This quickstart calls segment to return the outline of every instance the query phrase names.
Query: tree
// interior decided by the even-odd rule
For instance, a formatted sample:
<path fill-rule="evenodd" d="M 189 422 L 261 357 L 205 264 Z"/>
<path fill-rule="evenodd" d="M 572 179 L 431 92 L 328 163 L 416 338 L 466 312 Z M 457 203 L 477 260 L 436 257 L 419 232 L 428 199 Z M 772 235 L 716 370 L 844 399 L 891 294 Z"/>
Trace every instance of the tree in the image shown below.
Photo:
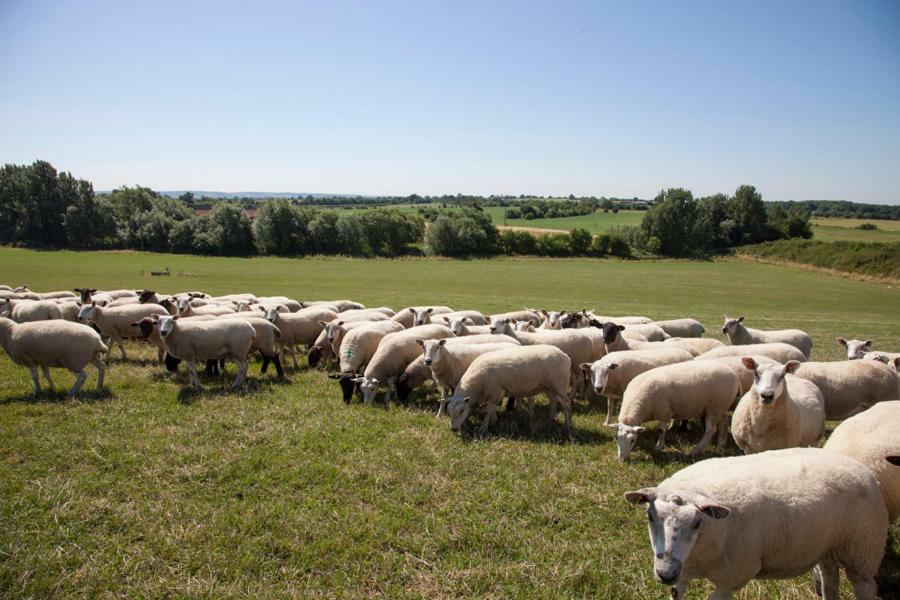
<path fill-rule="evenodd" d="M 725 248 L 730 244 L 730 229 L 734 223 L 728 219 L 728 198 L 723 194 L 718 194 L 703 198 L 697 201 L 696 217 L 693 229 L 693 237 L 698 248 L 706 251 L 710 251 Z"/>
<path fill-rule="evenodd" d="M 239 204 L 230 202 L 223 202 L 215 206 L 209 215 L 212 244 L 218 254 L 229 256 L 246 256 L 251 254 L 255 251 L 253 233 L 249 219 L 243 211 Z"/>
<path fill-rule="evenodd" d="M 593 238 L 592 234 L 588 230 L 581 228 L 573 228 L 569 234 L 569 240 L 571 251 L 573 255 L 585 255 L 589 253 L 590 248 Z"/>
<path fill-rule="evenodd" d="M 696 203 L 690 191 L 679 188 L 670 188 L 659 193 L 654 201 L 654 206 L 644 215 L 641 226 L 654 246 L 659 246 L 650 250 L 669 256 L 685 256 L 694 251 L 694 244 L 691 238 L 696 217 Z"/>
<path fill-rule="evenodd" d="M 734 223 L 734 227 L 731 232 L 731 239 L 732 245 L 738 245 L 758 243 L 765 241 L 768 237 L 768 231 L 766 210 L 761 196 L 753 185 L 743 185 L 738 188 L 730 202 L 729 213 L 731 219 Z"/>
<path fill-rule="evenodd" d="M 291 256 L 301 254 L 307 251 L 307 224 L 301 217 L 301 209 L 293 206 L 286 200 L 270 200 L 262 203 L 258 209 L 254 226 L 257 248 L 261 254 L 266 254 L 284 256 Z"/>

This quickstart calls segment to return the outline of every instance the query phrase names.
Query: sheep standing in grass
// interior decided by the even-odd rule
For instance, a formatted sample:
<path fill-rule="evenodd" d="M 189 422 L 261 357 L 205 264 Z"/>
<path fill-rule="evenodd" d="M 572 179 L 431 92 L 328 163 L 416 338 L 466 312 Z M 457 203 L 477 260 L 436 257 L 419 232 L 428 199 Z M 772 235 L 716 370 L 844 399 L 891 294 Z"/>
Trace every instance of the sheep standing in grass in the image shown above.
<path fill-rule="evenodd" d="M 252 349 L 255 330 L 250 324 L 241 319 L 217 319 L 201 321 L 179 321 L 179 316 L 159 316 L 159 331 L 170 355 L 186 362 L 191 381 L 196 392 L 202 389 L 196 366 L 197 361 L 225 359 L 234 361 L 238 368 L 237 375 L 232 385 L 235 389 L 244 383 L 248 367 L 247 355 Z"/>
<path fill-rule="evenodd" d="M 81 305 L 76 302 L 65 302 L 59 304 L 59 307 L 62 319 L 72 322 L 78 322 L 78 315 Z"/>
<path fill-rule="evenodd" d="M 695 356 L 699 356 L 704 353 L 715 348 L 724 346 L 723 342 L 710 338 L 687 338 L 671 337 L 665 340 L 666 344 L 674 347 L 678 347 L 686 350 Z"/>
<path fill-rule="evenodd" d="M 838 343 L 846 348 L 848 360 L 862 359 L 867 352 L 870 352 L 871 348 L 874 343 L 872 339 L 864 340 L 852 339 L 848 340 L 842 337 L 837 337 L 836 340 Z"/>
<path fill-rule="evenodd" d="M 416 325 L 417 315 L 430 310 L 429 315 L 434 316 L 455 312 L 449 306 L 414 306 L 405 308 L 398 312 L 391 318 L 395 321 L 401 324 L 408 329 Z"/>
<path fill-rule="evenodd" d="M 38 300 L 0 299 L 0 316 L 7 316 L 17 323 L 21 323 L 55 319 L 62 319 L 62 313 L 58 303 L 52 300 Z"/>
<path fill-rule="evenodd" d="M 682 600 L 691 580 L 705 578 L 715 586 L 711 599 L 725 600 L 753 579 L 784 579 L 800 576 L 816 566 L 814 577 L 826 600 L 839 599 L 839 569 L 843 567 L 858 599 L 875 600 L 877 590 L 875 577 L 883 556 L 887 535 L 888 519 L 874 475 L 851 458 L 818 448 L 773 451 L 751 456 L 717 458 L 701 461 L 674 474 L 655 487 L 625 493 L 625 498 L 631 503 L 647 505 L 648 526 L 654 557 L 654 577 L 659 583 L 671 587 L 671 598 Z"/>
<path fill-rule="evenodd" d="M 755 381 L 753 387 L 740 400 L 732 418 L 731 429 L 736 442 L 745 455 L 770 450 L 813 445 L 824 436 L 825 422 L 825 402 L 821 391 L 812 382 L 790 375 L 802 364 L 792 360 L 785 364 L 759 364 L 752 358 L 748 356 L 742 360 L 746 368 L 754 371 Z"/>
<path fill-rule="evenodd" d="M 740 393 L 742 397 L 745 394 L 752 388 L 755 378 L 755 371 L 746 368 L 743 361 L 743 357 L 733 356 L 710 358 L 699 356 L 694 360 L 703 361 L 713 361 L 726 366 L 731 369 L 737 375 L 740 382 L 741 389 Z M 778 361 L 762 355 L 755 355 L 750 357 L 758 364 L 779 364 Z"/>
<path fill-rule="evenodd" d="M 55 388 L 49 372 L 50 368 L 65 368 L 76 374 L 76 381 L 69 393 L 69 398 L 74 398 L 86 379 L 85 366 L 92 363 L 98 371 L 98 379 L 97 390 L 102 389 L 106 366 L 102 361 L 102 355 L 108 351 L 97 332 L 87 326 L 59 319 L 18 324 L 11 320 L 0 317 L 0 344 L 8 354 L 12 362 L 30 369 L 37 396 L 42 393 L 37 370 L 40 367 L 47 382 L 51 388 Z"/>
<path fill-rule="evenodd" d="M 500 321 L 508 320 L 515 321 L 530 321 L 535 327 L 539 327 L 542 321 L 541 315 L 537 312 L 529 309 L 523 309 L 525 310 L 513 311 L 492 315 L 486 320 L 489 324 L 494 322 L 495 320 Z"/>
<path fill-rule="evenodd" d="M 782 343 L 763 343 L 738 346 L 722 346 L 713 348 L 699 355 L 698 358 L 715 358 L 731 356 L 746 356 L 763 355 L 782 363 L 790 361 L 804 362 L 808 359 L 802 352 L 793 345 Z"/>
<path fill-rule="evenodd" d="M 653 323 L 646 324 L 636 324 L 624 325 L 625 328 L 622 334 L 639 333 L 646 341 L 653 342 L 661 342 L 671 337 L 664 329 Z"/>
<path fill-rule="evenodd" d="M 423 363 L 431 368 L 434 382 L 442 390 L 440 415 L 443 411 L 444 404 L 474 359 L 483 354 L 521 345 L 517 343 L 465 344 L 447 345 L 447 339 L 435 340 L 415 340 L 423 349 Z"/>
<path fill-rule="evenodd" d="M 608 322 L 602 323 L 592 319 L 590 327 L 602 330 L 604 340 L 605 352 L 610 353 L 620 351 L 650 349 L 663 347 L 664 342 L 648 342 L 641 332 L 633 331 L 627 331 L 626 326 L 612 322 Z"/>
<path fill-rule="evenodd" d="M 99 329 L 100 335 L 119 345 L 122 360 L 127 360 L 123 339 L 142 337 L 139 327 L 135 324 L 145 317 L 168 315 L 166 310 L 159 305 L 149 304 L 132 304 L 124 306 L 109 308 L 93 304 L 82 306 L 77 317 L 81 323 L 92 323 Z"/>
<path fill-rule="evenodd" d="M 402 324 L 392 320 L 371 323 L 366 326 L 352 329 L 345 334 L 338 349 L 339 369 L 340 373 L 338 376 L 344 402 L 349 403 L 356 385 L 355 378 L 367 365 L 375 354 L 382 340 L 388 334 L 401 332 L 405 330 Z"/>
<path fill-rule="evenodd" d="M 436 318 L 439 324 L 443 324 L 453 318 L 463 318 L 467 324 L 476 325 L 485 325 L 485 318 L 480 312 L 472 310 L 463 310 L 444 313 L 435 313 L 433 306 L 423 310 L 418 310 L 413 307 L 409 309 L 414 314 L 414 326 L 429 324 L 436 322 Z"/>
<path fill-rule="evenodd" d="M 881 492 L 892 523 L 900 516 L 900 401 L 894 400 L 880 403 L 848 419 L 836 427 L 824 445 L 825 449 L 847 455 L 857 460 L 871 469 L 879 483 Z"/>
<path fill-rule="evenodd" d="M 330 322 L 337 318 L 337 312 L 315 306 L 303 309 L 295 313 L 281 313 L 273 308 L 269 308 L 266 313 L 265 318 L 281 330 L 280 347 L 290 353 L 294 368 L 298 368 L 296 345 L 313 345 L 323 328 L 322 323 Z"/>
<path fill-rule="evenodd" d="M 635 377 L 625 390 L 616 428 L 619 460 L 626 461 L 636 442 L 638 433 L 645 429 L 640 425 L 648 421 L 658 421 L 660 433 L 656 451 L 664 449 L 666 433 L 674 420 L 703 418 L 705 427 L 704 435 L 691 451 L 691 458 L 696 459 L 712 438 L 718 428 L 720 446 L 726 441 L 728 423 L 726 414 L 739 396 L 741 384 L 732 369 L 712 361 L 690 361 L 653 368 Z"/>
<path fill-rule="evenodd" d="M 866 409 L 878 402 L 900 398 L 900 379 L 890 367 L 879 362 L 862 360 L 829 362 L 805 362 L 793 372 L 794 376 L 810 381 L 817 386 L 824 396 L 826 420 L 842 420 Z"/>
<path fill-rule="evenodd" d="M 344 336 L 349 331 L 355 328 L 367 326 L 375 322 L 390 320 L 386 318 L 371 321 L 363 320 L 346 322 L 337 319 L 330 322 L 322 322 L 324 327 L 307 353 L 309 368 L 313 368 L 322 363 L 326 363 L 336 357 Z"/>
<path fill-rule="evenodd" d="M 446 326 L 429 324 L 386 335 L 379 344 L 377 349 L 366 367 L 362 377 L 355 378 L 354 382 L 358 383 L 365 403 L 371 404 L 381 384 L 386 386 L 384 401 L 388 406 L 392 396 L 393 386 L 408 364 L 417 358 L 420 352 L 417 341 L 421 339 L 439 339 L 455 337 Z"/>
<path fill-rule="evenodd" d="M 680 348 L 660 348 L 646 350 L 618 351 L 607 354 L 597 361 L 581 363 L 579 367 L 589 378 L 594 390 L 597 394 L 607 396 L 608 408 L 605 424 L 609 426 L 612 422 L 612 417 L 616 412 L 616 401 L 622 398 L 629 383 L 640 374 L 660 366 L 686 362 L 692 359 L 691 354 Z"/>
<path fill-rule="evenodd" d="M 236 312 L 235 308 L 221 304 L 205 304 L 200 306 L 196 306 L 187 298 L 182 298 L 177 302 L 178 316 L 183 317 L 189 317 L 205 315 L 213 315 L 217 316 L 227 314 L 232 314 Z"/>
<path fill-rule="evenodd" d="M 325 300 L 323 301 L 307 301 L 301 302 L 302 308 L 307 308 L 317 306 L 325 306 L 323 305 L 333 306 L 337 309 L 336 312 L 342 312 L 350 310 L 366 309 L 366 306 L 360 303 L 350 300 Z"/>
<path fill-rule="evenodd" d="M 808 359 L 812 348 L 812 338 L 805 332 L 798 329 L 774 330 L 759 330 L 746 327 L 743 323 L 745 317 L 741 316 L 735 319 L 726 316 L 722 329 L 722 333 L 727 335 L 731 344 L 733 346 L 777 342 L 789 344 L 799 349 Z"/>
<path fill-rule="evenodd" d="M 549 396 L 551 404 L 550 416 L 551 422 L 555 419 L 556 406 L 560 405 L 564 408 L 566 430 L 571 431 L 572 406 L 566 391 L 569 385 L 568 377 L 571 372 L 571 362 L 568 356 L 557 348 L 545 345 L 535 345 L 510 348 L 487 353 L 476 358 L 466 371 L 456 388 L 453 396 L 448 399 L 446 408 L 450 418 L 451 431 L 459 431 L 469 415 L 474 404 L 485 404 L 486 414 L 479 431 L 483 435 L 496 419 L 496 408 L 503 397 L 531 397 L 544 392 Z M 533 418 L 533 403 L 529 401 L 529 409 Z"/>
<path fill-rule="evenodd" d="M 254 329 L 254 335 L 252 349 L 258 351 L 263 358 L 260 373 L 265 374 L 271 361 L 274 365 L 278 377 L 284 377 L 283 367 L 277 350 L 280 342 L 281 332 L 276 326 L 267 320 L 262 315 L 256 316 L 252 313 L 247 312 L 221 316 L 217 319 L 240 319 L 250 324 Z"/>
<path fill-rule="evenodd" d="M 654 321 L 653 324 L 663 329 L 670 337 L 691 338 L 700 338 L 705 332 L 705 327 L 698 320 L 690 318 L 677 319 L 658 321 Z"/>
<path fill-rule="evenodd" d="M 467 324 L 468 319 L 464 317 L 451 317 L 444 321 L 451 330 L 456 336 L 466 336 L 484 334 L 490 334 L 490 325 L 473 325 Z"/>

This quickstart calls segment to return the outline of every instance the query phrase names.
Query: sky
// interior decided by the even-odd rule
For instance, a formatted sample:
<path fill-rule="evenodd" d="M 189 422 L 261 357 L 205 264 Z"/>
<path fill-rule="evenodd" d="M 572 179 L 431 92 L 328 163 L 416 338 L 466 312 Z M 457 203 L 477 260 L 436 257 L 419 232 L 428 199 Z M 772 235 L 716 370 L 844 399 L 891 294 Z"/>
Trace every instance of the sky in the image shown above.
<path fill-rule="evenodd" d="M 368 2 L 93 1 L 0 0 L 0 162 L 23 164 L 40 158 L 93 183 L 97 191 L 138 184 L 162 190 L 256 191 L 367 194 L 565 194 L 647 198 L 668 187 L 686 187 L 699 197 L 753 183 L 767 199 L 840 199 L 900 204 L 900 1 L 884 1 L 476 2 Z"/>

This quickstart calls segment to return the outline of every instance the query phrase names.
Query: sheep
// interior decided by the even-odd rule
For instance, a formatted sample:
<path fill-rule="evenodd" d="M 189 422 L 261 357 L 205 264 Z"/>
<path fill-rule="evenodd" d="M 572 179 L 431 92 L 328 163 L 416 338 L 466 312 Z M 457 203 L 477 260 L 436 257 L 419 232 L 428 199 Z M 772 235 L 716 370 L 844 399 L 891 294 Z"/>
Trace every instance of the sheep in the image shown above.
<path fill-rule="evenodd" d="M 668 336 L 683 338 L 701 338 L 705 332 L 705 328 L 702 323 L 695 319 L 691 318 L 674 319 L 659 321 L 655 321 L 651 323 L 663 329 Z"/>
<path fill-rule="evenodd" d="M 392 318 L 395 321 L 400 323 L 407 329 L 415 326 L 416 316 L 419 312 L 426 311 L 431 308 L 431 315 L 435 315 L 446 314 L 454 312 L 450 307 L 444 306 L 414 306 L 403 309 L 395 314 Z"/>
<path fill-rule="evenodd" d="M 178 316 L 183 317 L 189 317 L 203 315 L 218 315 L 231 314 L 236 312 L 234 308 L 224 305 L 208 304 L 200 306 L 194 306 L 191 302 L 189 298 L 180 298 L 177 304 Z"/>
<path fill-rule="evenodd" d="M 87 376 L 84 369 L 87 364 L 92 364 L 98 371 L 97 390 L 102 389 L 106 366 L 102 361 L 102 355 L 108 351 L 97 332 L 87 326 L 59 319 L 18 324 L 9 319 L 0 317 L 0 343 L 13 363 L 30 369 L 35 388 L 35 395 L 40 396 L 42 392 L 37 370 L 39 366 L 50 388 L 55 388 L 48 369 L 55 367 L 65 368 L 76 375 L 76 380 L 68 395 L 73 399 L 84 383 Z"/>
<path fill-rule="evenodd" d="M 58 305 L 59 307 L 62 319 L 72 322 L 78 322 L 78 313 L 81 307 L 80 303 L 74 302 L 66 302 Z"/>
<path fill-rule="evenodd" d="M 837 337 L 836 340 L 838 343 L 846 348 L 848 360 L 861 359 L 870 351 L 872 346 L 874 343 L 872 339 L 864 340 L 852 339 L 848 340 L 842 337 Z"/>
<path fill-rule="evenodd" d="M 77 297 L 73 292 L 69 291 L 55 291 L 53 292 L 37 293 L 37 296 L 42 300 L 53 300 L 64 299 L 68 301 L 73 301 Z"/>
<path fill-rule="evenodd" d="M 274 365 L 278 377 L 284 377 L 284 372 L 277 348 L 282 335 L 279 329 L 261 315 L 257 316 L 245 312 L 219 316 L 218 319 L 242 319 L 251 325 L 255 332 L 252 349 L 258 351 L 263 358 L 260 373 L 265 374 L 271 361 Z"/>
<path fill-rule="evenodd" d="M 863 360 L 872 360 L 891 365 L 895 363 L 896 359 L 900 358 L 900 353 L 895 353 L 876 351 L 874 352 L 868 352 L 863 356 Z"/>
<path fill-rule="evenodd" d="M 698 337 L 692 338 L 687 338 L 671 337 L 665 340 L 667 345 L 681 348 L 686 350 L 695 356 L 699 356 L 704 353 L 715 348 L 724 346 L 723 342 L 710 338 L 702 338 Z"/>
<path fill-rule="evenodd" d="M 733 436 L 740 449 L 746 454 L 776 449 L 814 445 L 824 434 L 826 416 L 823 394 L 816 385 L 806 380 L 790 375 L 800 367 L 801 363 L 797 361 L 790 361 L 784 364 L 759 364 L 749 356 L 743 358 L 744 367 L 755 372 L 755 384 L 740 400 L 733 414 L 731 426 Z"/>
<path fill-rule="evenodd" d="M 435 314 L 433 308 L 429 307 L 423 311 L 417 311 L 413 308 L 409 309 L 414 312 L 415 319 L 414 322 L 416 326 L 433 323 L 432 316 L 438 316 L 441 321 L 447 321 L 452 318 L 463 318 L 467 324 L 478 325 L 485 325 L 485 319 L 481 312 L 473 310 L 464 310 L 447 313 L 441 313 Z M 444 324 L 443 322 L 438 324 Z"/>
<path fill-rule="evenodd" d="M 540 326 L 542 321 L 541 317 L 537 312 L 527 309 L 519 311 L 513 311 L 491 315 L 487 320 L 489 324 L 493 323 L 495 319 L 501 321 L 508 319 L 515 321 L 529 321 L 536 327 Z"/>
<path fill-rule="evenodd" d="M 891 523 L 900 516 L 900 456 L 900 400 L 882 402 L 848 419 L 837 426 L 824 445 L 825 449 L 847 455 L 857 460 L 872 470 L 880 485 L 880 489 Z"/>
<path fill-rule="evenodd" d="M 405 402 L 413 390 L 425 383 L 425 381 L 433 379 L 431 367 L 425 364 L 424 354 L 410 363 L 398 379 L 395 386 L 398 399 Z M 484 334 L 451 338 L 444 338 L 446 344 L 454 346 L 459 344 L 470 345 L 476 345 L 504 343 L 514 345 L 521 345 L 516 339 L 504 335 Z"/>
<path fill-rule="evenodd" d="M 556 405 L 563 405 L 566 430 L 571 432 L 572 405 L 567 394 L 569 376 L 572 370 L 571 361 L 566 353 L 555 347 L 546 345 L 532 345 L 498 350 L 484 354 L 475 358 L 457 385 L 453 395 L 447 400 L 446 407 L 452 431 L 459 431 L 469 415 L 473 404 L 485 404 L 487 413 L 478 432 L 483 435 L 491 424 L 496 421 L 496 407 L 504 396 L 517 397 L 531 397 L 540 393 L 546 393 L 551 401 L 550 420 L 555 420 Z M 533 403 L 529 402 L 530 413 L 533 418 Z"/>
<path fill-rule="evenodd" d="M 589 310 L 586 314 L 589 318 L 602 322 L 606 322 L 613 321 L 619 324 L 626 325 L 636 325 L 652 323 L 653 319 L 643 316 L 616 316 L 618 317 L 598 315 Z"/>
<path fill-rule="evenodd" d="M 745 317 L 741 316 L 736 319 L 725 316 L 725 321 L 721 332 L 727 335 L 731 344 L 735 346 L 775 342 L 782 342 L 795 346 L 809 359 L 813 343 L 811 337 L 804 331 L 797 329 L 775 330 L 759 330 L 746 327 L 743 323 Z"/>
<path fill-rule="evenodd" d="M 307 301 L 301 302 L 301 306 L 304 308 L 323 305 L 329 305 L 337 308 L 336 312 L 342 312 L 355 309 L 364 309 L 367 307 L 360 303 L 349 300 L 333 300 L 331 301 Z"/>
<path fill-rule="evenodd" d="M 114 298 L 108 294 L 100 291 L 95 288 L 74 288 L 74 291 L 79 293 L 80 300 L 81 304 L 86 305 L 95 303 L 100 306 L 104 306 L 113 300 Z"/>
<path fill-rule="evenodd" d="M 425 339 L 439 339 L 451 337 L 455 337 L 447 327 L 435 324 L 429 324 L 386 335 L 379 344 L 377 349 L 368 363 L 362 376 L 354 379 L 354 383 L 358 383 L 365 403 L 370 404 L 374 401 L 375 395 L 382 384 L 387 387 L 384 398 L 385 404 L 389 405 L 392 394 L 392 389 L 396 380 L 403 372 L 407 365 L 415 359 L 420 352 L 416 340 Z"/>
<path fill-rule="evenodd" d="M 628 324 L 624 325 L 625 329 L 622 334 L 634 332 L 641 334 L 645 339 L 645 341 L 655 342 L 659 342 L 663 341 L 671 336 L 662 328 L 655 324 L 651 323 L 645 324 Z"/>
<path fill-rule="evenodd" d="M 367 309 L 361 310 L 353 310 L 337 313 L 338 319 L 344 323 L 357 322 L 362 321 L 367 322 L 371 322 L 387 320 L 391 318 L 383 312 L 377 311 L 371 311 Z"/>
<path fill-rule="evenodd" d="M 805 362 L 793 372 L 794 376 L 810 381 L 818 387 L 824 397 L 826 420 L 843 420 L 881 401 L 900 398 L 900 379 L 890 367 L 875 361 L 855 360 L 830 362 Z"/>
<path fill-rule="evenodd" d="M 853 459 L 821 448 L 770 451 L 757 455 L 704 460 L 675 473 L 656 487 L 626 492 L 625 499 L 634 504 L 647 504 L 648 526 L 654 557 L 654 574 L 657 582 L 671 587 L 671 598 L 682 600 L 691 579 L 708 578 L 716 588 L 710 598 L 727 599 L 752 579 L 794 578 L 816 565 L 813 578 L 827 600 L 839 598 L 839 567 L 843 567 L 858 599 L 876 599 L 875 577 L 882 559 L 887 538 L 888 516 L 874 475 Z"/>
<path fill-rule="evenodd" d="M 579 364 L 579 368 L 587 375 L 596 394 L 607 396 L 608 408 L 605 424 L 609 426 L 612 422 L 612 417 L 616 412 L 616 401 L 622 397 L 629 383 L 638 375 L 653 368 L 671 364 L 687 362 L 693 357 L 686 351 L 675 347 L 632 351 L 618 351 L 607 354 L 598 360 Z"/>
<path fill-rule="evenodd" d="M 249 302 L 264 306 L 282 305 L 290 312 L 297 312 L 303 308 L 303 304 L 296 300 L 283 296 L 269 296 L 265 297 L 258 297 Z"/>
<path fill-rule="evenodd" d="M 367 326 L 375 322 L 389 320 L 382 314 L 385 319 L 371 320 L 363 320 L 346 322 L 337 319 L 327 323 L 323 321 L 324 327 L 307 353 L 309 367 L 313 368 L 321 362 L 330 360 L 336 356 L 344 335 L 351 329 Z M 397 330 L 403 330 L 402 326 Z"/>
<path fill-rule="evenodd" d="M 619 461 L 626 461 L 637 440 L 637 434 L 645 429 L 641 425 L 648 421 L 658 421 L 660 435 L 655 450 L 660 451 L 665 447 L 665 436 L 674 419 L 704 418 L 705 434 L 690 452 L 691 458 L 696 459 L 709 442 L 718 428 L 720 447 L 725 442 L 728 424 L 726 414 L 740 394 L 740 383 L 736 374 L 727 366 L 711 361 L 690 361 L 657 367 L 635 376 L 625 390 L 616 428 Z"/>
<path fill-rule="evenodd" d="M 754 382 L 754 371 L 747 369 L 743 362 L 743 357 L 737 356 L 731 356 L 712 358 L 699 356 L 694 359 L 700 361 L 713 361 L 731 368 L 733 372 L 737 375 L 740 382 L 741 389 L 740 394 L 742 396 L 750 390 Z M 757 364 L 778 364 L 778 361 L 762 355 L 751 356 Z"/>
<path fill-rule="evenodd" d="M 521 345 L 519 343 L 459 344 L 447 346 L 447 339 L 433 340 L 416 339 L 416 343 L 422 347 L 424 364 L 431 368 L 434 382 L 442 390 L 441 403 L 438 415 L 442 414 L 444 404 L 473 360 L 482 354 Z"/>
<path fill-rule="evenodd" d="M 469 325 L 465 322 L 469 319 L 462 317 L 456 317 L 445 320 L 447 325 L 456 336 L 466 336 L 490 333 L 490 325 L 485 325 L 478 326 L 474 325 Z"/>
<path fill-rule="evenodd" d="M 51 300 L 38 300 L 0 299 L 0 315 L 8 315 L 14 321 L 19 323 L 58 319 L 62 319 L 62 313 L 58 303 Z"/>
<path fill-rule="evenodd" d="M 200 392 L 201 386 L 196 367 L 197 360 L 224 359 L 234 360 L 238 367 L 237 375 L 232 385 L 235 389 L 244 383 L 248 366 L 247 355 L 252 348 L 255 332 L 254 327 L 242 319 L 214 319 L 206 321 L 179 321 L 179 315 L 172 316 L 166 315 L 158 318 L 160 335 L 166 345 L 168 353 L 186 363 L 195 392 Z"/>
<path fill-rule="evenodd" d="M 294 313 L 281 313 L 273 308 L 269 308 L 264 317 L 280 329 L 281 333 L 280 346 L 291 355 L 294 368 L 298 368 L 295 345 L 312 345 L 323 328 L 322 322 L 328 323 L 337 317 L 337 313 L 327 309 L 316 307 L 310 307 Z"/>
<path fill-rule="evenodd" d="M 621 351 L 636 350 L 658 348 L 662 347 L 665 342 L 651 342 L 633 337 L 628 336 L 644 336 L 640 332 L 626 333 L 626 326 L 609 321 L 601 323 L 593 319 L 590 322 L 592 328 L 601 329 L 603 333 L 605 349 L 606 353 Z"/>
<path fill-rule="evenodd" d="M 118 344 L 122 359 L 127 361 L 127 355 L 124 347 L 123 338 L 130 337 L 142 337 L 139 328 L 135 325 L 141 318 L 156 315 L 168 315 L 167 311 L 159 305 L 149 304 L 137 304 L 111 308 L 103 307 L 94 303 L 80 307 L 78 315 L 78 320 L 83 323 L 92 323 L 96 325 L 101 335 Z"/>
<path fill-rule="evenodd" d="M 544 309 L 540 309 L 538 312 L 542 317 L 542 321 L 539 327 L 540 329 L 555 330 L 559 330 L 563 328 L 561 322 L 564 317 L 568 314 L 566 310 L 560 311 L 548 311 Z"/>
<path fill-rule="evenodd" d="M 148 289 L 144 289 L 139 292 L 138 297 L 140 303 L 160 304 L 162 300 L 168 299 L 173 297 L 164 294 L 160 294 L 153 290 Z"/>
<path fill-rule="evenodd" d="M 133 297 L 138 296 L 138 292 L 128 289 L 121 289 L 117 290 L 104 290 L 101 292 L 107 295 L 114 300 L 122 298 Z"/>
<path fill-rule="evenodd" d="M 148 317 L 144 317 L 132 324 L 141 332 L 142 337 L 152 345 L 158 349 L 158 361 L 164 364 L 169 372 L 177 372 L 177 368 L 181 360 L 174 357 L 167 352 L 167 348 L 160 335 L 158 325 L 158 315 Z M 206 361 L 205 374 L 208 376 L 219 375 L 219 362 L 224 364 L 224 360 L 220 361 L 212 359 Z M 181 322 L 192 321 L 214 320 L 218 317 L 212 315 L 200 316 L 181 318 Z"/>
<path fill-rule="evenodd" d="M 110 308 L 132 304 L 136 304 L 140 303 L 139 297 L 136 296 L 132 297 L 125 297 L 114 299 L 104 306 Z"/>
<path fill-rule="evenodd" d="M 404 331 L 404 326 L 392 320 L 371 323 L 364 327 L 359 327 L 352 329 L 345 334 L 338 349 L 339 369 L 339 374 L 331 377 L 339 379 L 339 384 L 341 388 L 344 402 L 349 404 L 355 387 L 354 377 L 363 370 L 374 355 L 382 339 L 388 334 Z"/>
<path fill-rule="evenodd" d="M 728 356 L 761 355 L 771 358 L 779 362 L 784 363 L 791 361 L 805 362 L 807 358 L 801 351 L 794 346 L 785 343 L 776 342 L 772 343 L 753 344 L 738 346 L 724 346 L 717 347 L 703 353 L 698 357 L 711 358 L 715 358 Z"/>

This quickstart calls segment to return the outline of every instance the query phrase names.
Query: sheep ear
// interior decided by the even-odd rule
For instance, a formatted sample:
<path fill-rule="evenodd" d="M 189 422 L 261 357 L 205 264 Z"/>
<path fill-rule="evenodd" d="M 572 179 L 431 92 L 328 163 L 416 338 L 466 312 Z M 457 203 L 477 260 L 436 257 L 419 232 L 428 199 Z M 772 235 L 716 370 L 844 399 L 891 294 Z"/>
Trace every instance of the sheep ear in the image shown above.
<path fill-rule="evenodd" d="M 731 511 L 726 507 L 721 505 L 710 499 L 703 497 L 699 501 L 695 506 L 703 513 L 711 518 L 720 519 L 727 517 Z"/>
<path fill-rule="evenodd" d="M 425 311 L 425 314 L 430 314 L 432 313 L 434 309 L 432 308 L 430 308 Z"/>
<path fill-rule="evenodd" d="M 627 501 L 633 504 L 637 504 L 652 503 L 657 498 L 656 488 L 643 488 L 639 490 L 625 492 L 624 496 Z"/>
<path fill-rule="evenodd" d="M 618 325 L 617 327 L 618 331 L 623 331 L 625 330 L 625 326 L 623 325 Z"/>
<path fill-rule="evenodd" d="M 135 327 L 136 327 L 140 326 L 141 322 L 139 321 L 135 322 L 130 323 L 130 326 Z"/>
<path fill-rule="evenodd" d="M 871 347 L 874 342 L 870 339 L 867 340 L 866 339 L 863 345 L 863 346 L 867 348 Z"/>
<path fill-rule="evenodd" d="M 743 322 L 745 318 L 744 316 L 739 316 L 737 320 L 739 322 Z"/>
<path fill-rule="evenodd" d="M 646 428 L 642 426 L 638 426 L 633 428 L 636 433 L 641 433 L 647 430 L 646 429 Z"/>
<path fill-rule="evenodd" d="M 608 365 L 608 369 L 613 370 L 619 367 L 618 363 L 609 363 Z"/>
<path fill-rule="evenodd" d="M 589 363 L 585 362 L 580 364 L 580 368 L 584 371 L 587 372 L 591 370 L 592 364 L 593 363 Z"/>
<path fill-rule="evenodd" d="M 179 315 L 175 315 L 171 317 L 173 320 L 174 321 L 179 319 L 180 317 Z"/>
<path fill-rule="evenodd" d="M 560 316 L 563 316 L 568 314 L 567 311 L 564 310 L 560 312 Z"/>
<path fill-rule="evenodd" d="M 886 460 L 892 464 L 898 466 L 900 466 L 900 456 L 888 456 L 887 455 Z"/>
<path fill-rule="evenodd" d="M 800 367 L 802 363 L 793 359 L 792 361 L 788 361 L 785 365 L 785 373 L 793 373 L 796 369 Z"/>
<path fill-rule="evenodd" d="M 746 356 L 741 358 L 741 361 L 745 368 L 751 370 L 755 370 L 757 366 L 756 361 L 752 357 Z"/>
<path fill-rule="evenodd" d="M 836 340 L 839 344 L 846 347 L 847 346 L 847 342 L 845 338 L 839 337 L 837 337 Z"/>
<path fill-rule="evenodd" d="M 439 346 L 443 347 L 446 343 L 446 339 L 441 339 L 439 342 Z"/>
<path fill-rule="evenodd" d="M 425 340 L 423 339 L 416 339 L 415 342 L 417 344 L 420 346 L 424 347 L 424 344 Z"/>
<path fill-rule="evenodd" d="M 895 369 L 895 370 L 900 371 L 900 357 L 895 357 L 891 362 L 891 363 Z"/>

